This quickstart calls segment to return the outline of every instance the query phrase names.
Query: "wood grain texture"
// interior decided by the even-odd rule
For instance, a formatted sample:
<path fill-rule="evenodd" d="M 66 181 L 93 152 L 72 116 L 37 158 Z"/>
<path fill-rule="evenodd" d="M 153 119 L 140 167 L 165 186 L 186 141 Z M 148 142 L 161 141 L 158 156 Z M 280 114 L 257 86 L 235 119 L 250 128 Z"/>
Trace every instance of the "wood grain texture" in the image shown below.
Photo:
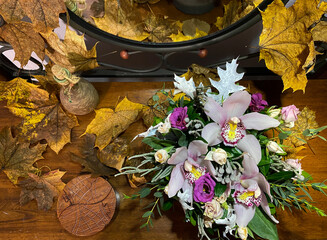
<path fill-rule="evenodd" d="M 81 238 L 69 233 L 62 228 L 56 216 L 56 205 L 48 212 L 38 211 L 35 201 L 23 206 L 19 205 L 20 189 L 12 184 L 1 171 L 0 176 L 0 239 L 10 240 L 15 239 L 28 240 L 33 239 L 72 240 Z M 172 210 L 165 212 L 163 217 L 158 217 L 154 222 L 154 228 L 149 231 L 138 228 L 142 224 L 141 217 L 144 212 L 143 208 L 152 199 L 146 199 L 141 202 L 137 200 L 121 200 L 119 209 L 113 221 L 101 232 L 93 236 L 82 238 L 88 240 L 117 239 L 128 240 L 157 239 L 155 240 L 171 239 L 188 240 L 197 238 L 197 229 L 184 221 L 184 212 L 177 203 Z M 288 91 L 282 93 L 282 81 L 270 81 L 240 82 L 245 86 L 249 86 L 252 93 L 259 91 L 263 93 L 270 105 L 286 106 L 292 104 L 300 108 L 307 106 L 316 112 L 316 119 L 320 126 L 327 125 L 327 80 L 309 80 L 305 95 L 300 92 L 292 93 Z M 279 210 L 277 216 L 280 222 L 278 229 L 281 240 L 322 240 L 327 238 L 327 218 L 320 217 L 313 213 L 305 213 L 297 211 Z M 132 101 L 144 103 L 154 94 L 156 90 L 162 88 L 163 82 L 116 83 L 98 83 L 94 84 L 100 95 L 100 102 L 97 108 L 106 107 L 114 107 L 120 99 L 126 96 Z M 79 136 L 85 131 L 87 125 L 93 118 L 95 114 L 91 113 L 87 115 L 78 117 L 80 125 L 73 129 L 72 142 L 64 147 L 64 149 L 57 154 L 48 148 L 44 155 L 44 160 L 39 161 L 38 166 L 46 165 L 53 169 L 58 169 L 68 172 L 62 177 L 65 183 L 80 175 L 82 167 L 78 164 L 70 161 L 70 153 L 75 151 L 80 140 Z M 322 181 L 327 178 L 327 143 L 317 138 L 309 142 L 310 146 L 302 153 L 306 156 L 302 164 L 305 170 L 311 173 L 315 181 Z M 138 191 L 129 187 L 125 176 L 109 179 L 112 186 L 119 192 L 121 197 L 123 193 L 130 195 Z M 19 124 L 19 118 L 13 117 L 2 103 L 0 107 L 0 127 Z M 316 206 L 327 211 L 327 197 L 317 192 L 311 192 L 312 196 L 316 202 Z M 140 121 L 130 126 L 123 136 L 133 136 L 146 129 Z M 130 144 L 135 151 L 142 150 L 141 142 L 137 141 Z M 320 135 L 327 137 L 327 130 Z M 166 87 L 171 85 L 171 83 L 166 83 Z"/>

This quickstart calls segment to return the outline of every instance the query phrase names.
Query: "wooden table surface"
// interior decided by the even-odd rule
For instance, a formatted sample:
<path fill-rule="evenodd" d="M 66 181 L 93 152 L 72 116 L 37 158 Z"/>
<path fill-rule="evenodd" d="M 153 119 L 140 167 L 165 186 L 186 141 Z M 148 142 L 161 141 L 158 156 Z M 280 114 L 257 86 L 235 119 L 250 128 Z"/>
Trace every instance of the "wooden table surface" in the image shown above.
<path fill-rule="evenodd" d="M 19 205 L 20 188 L 13 185 L 8 179 L 3 172 L 0 172 L 0 239 L 13 240 L 47 239 L 60 240 L 68 240 L 81 238 L 71 235 L 62 228 L 56 216 L 56 204 L 53 205 L 52 209 L 46 212 L 37 209 L 36 202 L 33 201 L 23 207 Z M 176 204 L 173 209 L 165 213 L 163 217 L 158 217 L 154 222 L 154 228 L 149 231 L 138 228 L 142 224 L 141 217 L 144 211 L 142 207 L 146 206 L 147 199 L 140 203 L 138 200 L 121 200 L 119 209 L 114 220 L 101 232 L 93 236 L 82 238 L 87 240 L 118 239 L 134 240 L 143 239 L 186 239 L 197 239 L 197 229 L 185 222 L 182 209 Z M 242 85 L 250 87 L 252 93 L 259 91 L 265 95 L 269 104 L 283 106 L 294 104 L 301 109 L 306 106 L 316 112 L 316 119 L 320 126 L 327 125 L 327 80 L 309 80 L 305 95 L 301 92 L 292 93 L 288 91 L 282 93 L 282 81 L 271 81 L 241 82 Z M 296 210 L 292 212 L 279 210 L 276 215 L 280 222 L 278 229 L 281 240 L 318 240 L 327 239 L 327 217 L 320 217 L 315 213 L 303 213 Z M 153 95 L 156 90 L 162 88 L 163 82 L 147 82 L 125 83 L 114 82 L 110 83 L 94 83 L 100 95 L 100 103 L 98 107 L 114 107 L 119 97 L 127 96 L 132 102 L 146 103 L 147 99 Z M 95 114 L 91 113 L 85 116 L 78 117 L 80 125 L 72 130 L 72 143 L 68 144 L 58 155 L 48 148 L 43 155 L 46 159 L 39 161 L 39 166 L 46 165 L 53 169 L 59 169 L 67 172 L 63 177 L 63 181 L 66 183 L 81 173 L 82 166 L 70 160 L 70 152 L 74 151 L 79 140 L 79 137 Z M 313 176 L 315 180 L 320 182 L 327 178 L 327 143 L 317 138 L 310 141 L 310 145 L 302 154 L 307 156 L 302 163 L 303 168 Z M 6 126 L 16 126 L 21 120 L 14 116 L 0 102 L 0 129 Z M 128 195 L 137 192 L 129 186 L 125 176 L 109 179 L 111 183 L 122 197 L 123 192 Z M 320 193 L 311 191 L 312 196 L 316 202 L 316 206 L 327 212 L 327 198 Z M 134 124 L 125 132 L 125 136 L 132 136 L 146 129 L 141 121 Z M 327 130 L 320 135 L 327 137 Z"/>

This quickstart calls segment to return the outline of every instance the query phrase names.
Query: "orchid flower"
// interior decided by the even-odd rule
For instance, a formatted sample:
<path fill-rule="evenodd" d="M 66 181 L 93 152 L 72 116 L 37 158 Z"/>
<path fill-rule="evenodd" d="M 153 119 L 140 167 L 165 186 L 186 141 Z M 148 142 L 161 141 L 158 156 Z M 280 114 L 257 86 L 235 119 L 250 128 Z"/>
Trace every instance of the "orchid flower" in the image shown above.
<path fill-rule="evenodd" d="M 243 164 L 244 170 L 240 179 L 240 182 L 234 184 L 235 191 L 232 195 L 235 200 L 234 207 L 236 214 L 236 222 L 239 227 L 246 227 L 251 220 L 254 216 L 256 207 L 261 206 L 268 216 L 276 223 L 278 222 L 271 214 L 267 199 L 265 193 L 272 199 L 272 197 L 270 194 L 270 186 L 264 176 L 260 173 L 256 163 L 252 157 L 248 154 L 245 154 L 242 164 Z"/>
<path fill-rule="evenodd" d="M 261 161 L 261 148 L 259 142 L 256 137 L 246 132 L 247 129 L 263 130 L 268 128 L 277 127 L 280 123 L 279 121 L 266 115 L 255 112 L 244 114 L 251 102 L 251 95 L 245 91 L 239 91 L 234 93 L 224 101 L 222 106 L 209 97 L 208 100 L 204 107 L 206 113 L 214 122 L 207 125 L 203 128 L 202 137 L 208 142 L 209 146 L 213 146 L 223 142 L 227 146 L 237 147 L 243 151 L 249 153 L 254 159 L 257 164 Z"/>
<path fill-rule="evenodd" d="M 200 167 L 200 163 L 201 164 L 205 154 L 207 153 L 207 145 L 203 141 L 195 140 L 189 144 L 188 148 L 184 147 L 181 147 L 175 150 L 177 151 L 168 159 L 168 164 L 176 165 L 172 171 L 170 179 L 168 186 L 168 197 L 170 198 L 176 195 L 178 191 L 182 188 L 184 192 L 188 188 L 192 187 L 189 181 L 186 177 L 186 172 L 184 169 L 184 164 L 187 160 L 188 165 L 191 166 L 190 172 L 198 178 L 203 174 L 198 171 L 197 167 Z"/>

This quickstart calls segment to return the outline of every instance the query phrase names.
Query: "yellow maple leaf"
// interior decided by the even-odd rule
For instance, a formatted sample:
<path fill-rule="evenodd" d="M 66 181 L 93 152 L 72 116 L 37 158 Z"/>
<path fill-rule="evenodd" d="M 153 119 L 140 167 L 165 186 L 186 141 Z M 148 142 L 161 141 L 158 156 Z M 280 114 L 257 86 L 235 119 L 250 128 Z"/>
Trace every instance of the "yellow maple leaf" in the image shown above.
<path fill-rule="evenodd" d="M 16 78 L 8 82 L 0 82 L 0 100 L 7 100 L 7 106 L 10 111 L 17 116 L 22 117 L 23 119 L 20 125 L 20 131 L 19 136 L 20 140 L 36 142 L 45 138 L 50 146 L 57 154 L 70 140 L 71 129 L 78 125 L 77 118 L 73 115 L 65 112 L 62 108 L 56 97 L 53 95 L 49 96 L 48 92 L 33 84 L 29 83 L 24 79 L 20 78 Z"/>
<path fill-rule="evenodd" d="M 305 144 L 305 142 L 300 140 L 301 139 L 307 141 L 313 137 L 307 136 L 303 136 L 303 132 L 307 129 L 314 129 L 318 128 L 318 124 L 315 119 L 316 117 L 315 112 L 307 107 L 305 107 L 298 116 L 298 118 L 293 128 L 289 129 L 290 128 L 286 128 L 285 131 L 291 131 L 292 133 L 287 139 L 283 141 L 283 144 L 288 146 L 291 147 L 291 152 L 302 148 L 297 148 Z"/>
<path fill-rule="evenodd" d="M 54 32 L 47 34 L 41 34 L 46 40 L 50 47 L 46 49 L 46 53 L 49 57 L 54 63 L 63 67 L 67 69 L 71 72 L 91 70 L 99 66 L 96 59 L 97 55 L 96 49 L 96 45 L 93 46 L 91 50 L 87 50 L 84 39 L 84 35 L 78 35 L 74 30 L 70 30 L 67 26 L 64 40 L 62 42 L 59 38 Z"/>
<path fill-rule="evenodd" d="M 239 19 L 238 14 L 238 12 L 241 7 L 241 2 L 237 0 L 232 0 L 227 3 L 229 4 L 224 5 L 224 15 L 221 17 L 217 17 L 217 20 L 215 24 L 219 30 L 223 29 L 227 27 Z"/>
<path fill-rule="evenodd" d="M 104 17 L 98 18 L 93 18 L 95 23 L 97 27 L 109 33 L 125 38 L 138 41 L 141 41 L 147 38 L 150 35 L 144 31 L 142 20 L 142 14 L 138 13 L 136 8 L 133 7 L 133 2 L 126 0 L 119 0 L 121 1 L 113 0 L 105 0 L 105 13 Z"/>
<path fill-rule="evenodd" d="M 100 150 L 104 149 L 111 141 L 128 128 L 128 126 L 134 122 L 138 119 L 140 113 L 144 107 L 144 105 L 136 103 L 129 101 L 126 97 L 116 106 L 115 110 L 108 108 L 102 108 L 98 110 L 95 110 L 96 114 L 95 118 L 91 122 L 87 127 L 86 131 L 83 135 L 87 133 L 91 134 L 95 134 L 97 136 L 95 144 L 95 147 L 99 147 Z"/>
<path fill-rule="evenodd" d="M 178 34 L 172 34 L 169 36 L 172 40 L 174 42 L 186 41 L 202 37 L 207 35 L 209 34 L 203 31 L 199 31 L 201 30 L 196 29 L 196 32 L 194 36 L 187 36 L 182 33 L 183 32 L 178 31 Z"/>
<path fill-rule="evenodd" d="M 327 42 L 327 22 L 325 21 L 320 21 L 312 30 L 313 40 L 316 41 L 320 41 Z"/>
<path fill-rule="evenodd" d="M 260 58 L 265 60 L 267 68 L 281 76 L 284 84 L 284 90 L 291 88 L 295 91 L 298 90 L 304 90 L 307 82 L 306 72 L 306 68 L 313 64 L 316 54 L 311 32 L 308 29 L 312 24 L 319 20 L 327 8 L 327 3 L 316 0 L 296 1 L 293 6 L 286 8 L 281 0 L 274 0 L 262 14 L 263 28 L 259 43 L 260 47 Z"/>

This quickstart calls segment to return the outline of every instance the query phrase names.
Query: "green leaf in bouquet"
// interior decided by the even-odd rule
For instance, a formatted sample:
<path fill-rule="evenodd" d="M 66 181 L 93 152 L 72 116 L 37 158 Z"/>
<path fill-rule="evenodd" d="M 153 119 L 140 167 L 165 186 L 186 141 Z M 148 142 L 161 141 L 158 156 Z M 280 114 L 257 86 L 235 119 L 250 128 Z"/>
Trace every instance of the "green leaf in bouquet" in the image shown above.
<path fill-rule="evenodd" d="M 151 193 L 151 189 L 149 188 L 144 188 L 139 191 L 140 197 L 141 198 L 145 198 L 146 197 Z"/>
<path fill-rule="evenodd" d="M 162 207 L 162 210 L 165 211 L 166 211 L 172 208 L 173 204 L 174 203 L 170 200 L 169 200 L 165 202 L 164 203 Z"/>
<path fill-rule="evenodd" d="M 183 146 L 187 147 L 188 143 L 187 139 L 185 135 L 182 135 L 180 139 L 179 137 L 178 144 L 179 146 L 183 147 Z"/>
<path fill-rule="evenodd" d="M 154 196 L 158 198 L 164 197 L 163 196 L 162 192 L 156 192 L 155 191 Z"/>
<path fill-rule="evenodd" d="M 302 171 L 302 176 L 307 180 L 313 180 L 312 176 L 307 172 L 306 171 Z"/>
<path fill-rule="evenodd" d="M 295 176 L 295 173 L 292 171 L 281 171 L 283 172 L 278 172 L 267 176 L 266 179 L 271 182 L 277 182 L 284 181 L 290 179 Z"/>
<path fill-rule="evenodd" d="M 155 150 L 158 150 L 167 147 L 173 146 L 174 144 L 174 142 L 172 141 L 160 139 L 154 136 L 150 136 L 143 139 L 142 142 L 148 145 Z"/>
<path fill-rule="evenodd" d="M 219 183 L 216 183 L 216 185 L 214 189 L 214 192 L 216 197 L 220 197 L 226 190 L 227 189 L 227 185 Z"/>
<path fill-rule="evenodd" d="M 288 138 L 292 132 L 290 131 L 283 131 L 285 132 L 280 132 L 278 136 L 280 140 L 284 140 Z"/>
<path fill-rule="evenodd" d="M 142 216 L 142 218 L 146 218 L 152 215 L 152 212 L 150 211 L 145 212 Z"/>
<path fill-rule="evenodd" d="M 268 219 L 268 217 L 264 214 L 260 208 L 256 208 L 255 214 L 253 218 L 248 225 L 248 229 L 249 228 L 257 235 L 262 238 L 272 240 L 279 240 L 278 236 L 277 229 L 276 225 Z"/>
<path fill-rule="evenodd" d="M 268 156 L 263 148 L 262 153 L 262 158 L 258 165 L 259 168 L 261 173 L 265 176 L 267 176 L 268 173 L 270 168 L 270 164 L 272 163 L 272 159 Z"/>

